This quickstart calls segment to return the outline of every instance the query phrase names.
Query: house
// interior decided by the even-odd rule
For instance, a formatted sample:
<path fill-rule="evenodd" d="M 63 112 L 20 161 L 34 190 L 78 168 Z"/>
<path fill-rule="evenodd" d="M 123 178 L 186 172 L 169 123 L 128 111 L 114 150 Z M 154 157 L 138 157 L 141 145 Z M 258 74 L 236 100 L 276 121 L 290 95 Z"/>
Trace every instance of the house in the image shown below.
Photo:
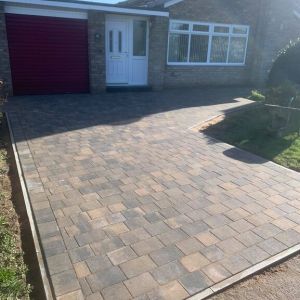
<path fill-rule="evenodd" d="M 265 82 L 272 63 L 278 52 L 291 40 L 300 36 L 300 9 L 297 5 L 298 0 L 134 0 L 130 0 L 114 5 L 106 5 L 95 1 L 71 0 L 0 0 L 0 77 L 6 81 L 9 91 L 14 95 L 37 94 L 100 92 L 109 87 L 150 86 L 154 89 L 211 85 L 240 85 L 261 84 Z"/>

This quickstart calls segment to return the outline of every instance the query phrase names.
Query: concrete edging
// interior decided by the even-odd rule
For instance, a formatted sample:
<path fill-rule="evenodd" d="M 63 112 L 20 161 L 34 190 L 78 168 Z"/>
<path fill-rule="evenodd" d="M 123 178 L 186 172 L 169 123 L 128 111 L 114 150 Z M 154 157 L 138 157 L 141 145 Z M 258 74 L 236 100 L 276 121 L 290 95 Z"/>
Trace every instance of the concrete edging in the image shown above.
<path fill-rule="evenodd" d="M 249 109 L 253 109 L 261 105 L 261 103 L 255 102 L 254 102 L 238 107 L 232 108 L 217 115 L 212 116 L 205 120 L 195 124 L 189 127 L 188 130 L 195 131 L 193 132 L 198 132 L 200 126 L 215 119 L 226 115 L 227 114 L 231 114 L 242 111 L 245 111 Z"/>
<path fill-rule="evenodd" d="M 54 300 L 52 293 L 51 285 L 48 277 L 46 268 L 41 249 L 40 242 L 38 236 L 37 230 L 34 219 L 33 214 L 32 208 L 30 202 L 29 197 L 24 178 L 23 171 L 21 166 L 19 157 L 12 129 L 9 117 L 9 115 L 6 111 L 5 114 L 9 130 L 9 133 L 12 145 L 13 153 L 17 168 L 17 172 L 19 179 L 24 200 L 26 211 L 28 218 L 36 254 L 39 266 L 41 277 L 43 284 L 43 288 L 47 300 Z"/>
<path fill-rule="evenodd" d="M 193 300 L 202 300 L 212 296 L 226 289 L 231 287 L 239 282 L 268 268 L 283 261 L 296 254 L 300 251 L 300 243 L 282 252 L 263 261 L 253 266 L 218 283 L 186 299 Z"/>

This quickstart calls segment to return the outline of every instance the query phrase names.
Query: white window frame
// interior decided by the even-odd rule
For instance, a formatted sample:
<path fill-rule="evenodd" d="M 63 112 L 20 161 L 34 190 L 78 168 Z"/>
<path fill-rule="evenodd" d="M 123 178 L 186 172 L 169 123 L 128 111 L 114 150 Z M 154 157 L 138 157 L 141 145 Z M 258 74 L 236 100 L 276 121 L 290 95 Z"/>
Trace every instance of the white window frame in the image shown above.
<path fill-rule="evenodd" d="M 245 66 L 246 62 L 248 43 L 250 29 L 250 25 L 225 24 L 217 23 L 197 22 L 171 19 L 169 23 L 167 55 L 167 64 L 171 66 Z M 170 33 L 184 34 L 188 34 L 189 38 L 187 62 L 169 62 Z M 209 37 L 207 58 L 207 62 L 189 62 L 190 56 L 191 35 L 204 35 Z M 212 38 L 215 36 L 224 36 L 229 37 L 229 42 L 227 52 L 227 59 L 225 64 L 224 62 L 220 63 L 210 62 L 211 51 L 212 45 Z M 242 63 L 232 63 L 228 62 L 229 58 L 230 45 L 231 41 L 231 37 L 241 37 L 246 38 L 246 45 L 244 59 Z M 171 28 L 173 23 L 186 24 L 190 25 L 188 30 L 175 30 Z M 209 26 L 209 31 L 207 32 L 193 31 L 193 25 L 200 25 Z M 222 33 L 214 32 L 214 28 L 219 26 L 224 27 L 229 27 L 229 33 Z M 242 28 L 247 29 L 247 34 L 241 34 L 233 33 L 233 29 L 238 27 Z"/>

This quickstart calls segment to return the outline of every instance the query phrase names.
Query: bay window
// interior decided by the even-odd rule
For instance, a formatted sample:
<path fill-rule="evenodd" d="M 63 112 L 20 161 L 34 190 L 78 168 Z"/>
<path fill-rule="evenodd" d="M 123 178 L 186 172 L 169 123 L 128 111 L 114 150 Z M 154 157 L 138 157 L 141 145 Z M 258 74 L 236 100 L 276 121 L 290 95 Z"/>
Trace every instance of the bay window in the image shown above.
<path fill-rule="evenodd" d="M 172 20 L 174 21 L 170 21 L 168 53 L 168 64 L 173 65 L 244 65 L 245 63 L 246 54 L 249 30 L 249 26 L 239 25 L 233 25 L 213 24 L 179 21 Z"/>

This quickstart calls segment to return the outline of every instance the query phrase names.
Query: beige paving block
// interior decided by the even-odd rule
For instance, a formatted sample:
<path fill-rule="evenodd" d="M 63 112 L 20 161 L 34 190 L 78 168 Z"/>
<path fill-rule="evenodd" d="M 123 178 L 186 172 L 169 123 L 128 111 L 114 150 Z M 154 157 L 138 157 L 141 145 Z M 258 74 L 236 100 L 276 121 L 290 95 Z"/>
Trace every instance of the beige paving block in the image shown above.
<path fill-rule="evenodd" d="M 130 279 L 124 282 L 124 283 L 134 298 L 135 297 L 145 294 L 155 288 L 158 284 L 149 273 L 144 273 L 136 277 Z"/>
<path fill-rule="evenodd" d="M 150 299 L 173 300 L 179 300 L 186 299 L 189 295 L 187 292 L 178 281 L 173 281 L 163 286 L 162 286 L 155 290 L 148 293 Z"/>
<path fill-rule="evenodd" d="M 108 206 L 111 212 L 113 213 L 122 212 L 120 211 L 126 210 L 126 208 L 124 204 L 122 203 L 116 203 Z"/>
<path fill-rule="evenodd" d="M 216 283 L 221 281 L 231 276 L 231 273 L 225 269 L 222 265 L 218 263 L 214 263 L 203 268 L 202 271 L 203 272 L 214 282 Z"/>
<path fill-rule="evenodd" d="M 194 253 L 184 257 L 181 260 L 182 265 L 190 272 L 196 271 L 197 270 L 210 263 L 211 262 L 198 252 Z"/>
<path fill-rule="evenodd" d="M 119 235 L 121 234 L 129 231 L 128 227 L 123 223 L 118 223 L 116 224 L 110 225 L 103 228 L 103 230 L 107 233 L 111 235 Z"/>
<path fill-rule="evenodd" d="M 104 298 L 104 300 L 128 300 L 132 298 L 128 290 L 124 285 L 123 283 L 119 283 L 106 288 L 102 290 L 102 294 Z"/>
<path fill-rule="evenodd" d="M 88 276 L 90 273 L 90 271 L 87 265 L 84 261 L 76 263 L 72 266 L 74 266 L 75 271 L 78 278 L 82 278 Z"/>
<path fill-rule="evenodd" d="M 156 268 L 156 267 L 155 263 L 151 260 L 149 256 L 142 256 L 124 263 L 120 265 L 121 268 L 128 278 L 130 278 L 141 274 L 152 270 Z"/>
<path fill-rule="evenodd" d="M 137 256 L 133 250 L 129 247 L 124 247 L 111 252 L 110 252 L 107 254 L 110 259 L 114 265 L 118 265 L 122 263 L 126 262 L 133 259 L 137 257 Z"/>
<path fill-rule="evenodd" d="M 204 232 L 202 233 L 201 233 L 197 235 L 196 236 L 196 237 L 203 245 L 208 246 L 215 244 L 220 241 L 219 240 L 219 239 L 211 233 L 209 232 Z"/>

